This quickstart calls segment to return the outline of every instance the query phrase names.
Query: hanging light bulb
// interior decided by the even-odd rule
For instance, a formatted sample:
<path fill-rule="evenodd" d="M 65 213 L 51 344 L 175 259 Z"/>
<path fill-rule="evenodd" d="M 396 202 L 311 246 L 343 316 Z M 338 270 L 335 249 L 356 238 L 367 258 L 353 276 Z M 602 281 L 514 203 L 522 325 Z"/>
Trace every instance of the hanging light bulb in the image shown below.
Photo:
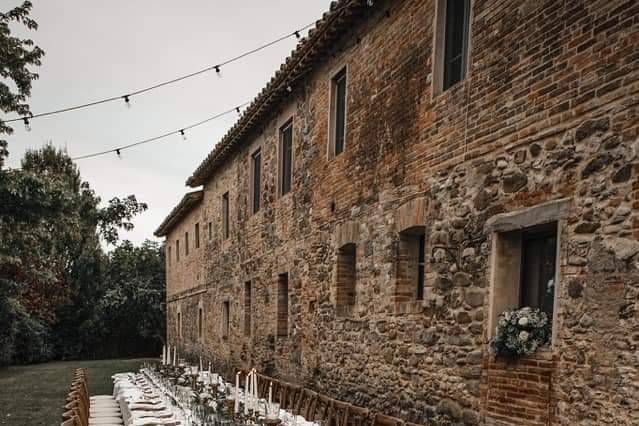
<path fill-rule="evenodd" d="M 214 68 L 216 72 L 217 76 L 221 78 L 222 76 L 221 70 L 219 65 L 216 65 Z"/>
<path fill-rule="evenodd" d="M 116 153 L 119 159 L 122 159 L 121 153 L 120 149 L 116 149 Z"/>
<path fill-rule="evenodd" d="M 236 107 L 236 111 L 239 115 L 240 113 L 240 107 Z"/>
<path fill-rule="evenodd" d="M 123 98 L 125 102 L 126 107 L 128 108 L 132 107 L 131 106 L 130 100 L 128 95 L 124 95 L 126 96 L 123 96 Z"/>
<path fill-rule="evenodd" d="M 286 88 L 286 90 L 290 93 L 292 92 L 292 88 L 289 84 Z"/>
<path fill-rule="evenodd" d="M 181 129 L 179 132 L 183 140 L 186 141 L 187 139 L 184 129 Z"/>
<path fill-rule="evenodd" d="M 28 118 L 27 117 L 23 117 L 24 127 L 25 125 L 25 130 L 29 132 L 31 131 L 31 126 Z"/>
<path fill-rule="evenodd" d="M 298 40 L 299 38 L 300 40 L 301 36 L 300 33 L 298 32 L 300 31 L 295 31 L 294 34 Z"/>

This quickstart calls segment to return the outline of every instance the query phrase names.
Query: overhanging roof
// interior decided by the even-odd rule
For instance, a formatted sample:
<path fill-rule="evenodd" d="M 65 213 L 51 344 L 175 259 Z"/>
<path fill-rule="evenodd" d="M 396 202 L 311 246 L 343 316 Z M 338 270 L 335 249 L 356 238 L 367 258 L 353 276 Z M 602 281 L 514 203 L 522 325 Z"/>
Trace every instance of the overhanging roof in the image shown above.
<path fill-rule="evenodd" d="M 296 48 L 275 73 L 271 80 L 254 99 L 239 119 L 186 181 L 187 186 L 196 187 L 204 184 L 207 179 L 226 158 L 243 142 L 243 138 L 272 113 L 274 109 L 286 99 L 295 86 L 297 82 L 325 58 L 326 54 L 340 37 L 365 15 L 366 9 L 370 9 L 374 2 L 370 0 L 339 0 L 331 3 L 330 8 L 309 32 L 307 37 L 301 39 Z"/>
<path fill-rule="evenodd" d="M 203 198 L 203 189 L 185 194 L 183 198 L 164 220 L 162 223 L 154 233 L 156 237 L 166 236 L 174 226 L 196 206 L 200 203 Z"/>

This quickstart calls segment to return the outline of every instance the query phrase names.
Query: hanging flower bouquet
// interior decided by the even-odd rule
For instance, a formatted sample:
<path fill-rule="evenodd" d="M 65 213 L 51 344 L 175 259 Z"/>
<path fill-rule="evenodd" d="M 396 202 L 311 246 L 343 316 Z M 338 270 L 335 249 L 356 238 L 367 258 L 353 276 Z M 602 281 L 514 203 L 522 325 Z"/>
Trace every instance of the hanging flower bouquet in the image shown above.
<path fill-rule="evenodd" d="M 512 358 L 524 355 L 529 355 L 535 352 L 549 341 L 551 332 L 550 323 L 545 312 L 528 307 L 503 312 L 499 316 L 495 335 L 490 343 L 491 351 L 498 356 L 508 357 Z"/>

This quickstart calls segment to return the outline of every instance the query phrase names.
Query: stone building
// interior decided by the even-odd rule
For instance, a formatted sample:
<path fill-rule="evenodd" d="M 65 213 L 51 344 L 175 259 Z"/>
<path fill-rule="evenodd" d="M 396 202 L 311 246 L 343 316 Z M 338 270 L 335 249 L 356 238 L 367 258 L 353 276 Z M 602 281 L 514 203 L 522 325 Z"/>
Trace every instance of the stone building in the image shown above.
<path fill-rule="evenodd" d="M 344 0 L 336 1 L 186 183 L 193 188 L 155 232 L 166 237 L 168 341 L 186 353 L 224 360 L 235 366 L 250 366 L 338 398 L 422 424 L 495 425 L 639 425 L 639 2 L 623 0 Z M 494 358 L 488 347 L 499 313 L 524 305 L 542 308 L 552 317 L 552 342 L 534 355 L 509 362 Z"/>

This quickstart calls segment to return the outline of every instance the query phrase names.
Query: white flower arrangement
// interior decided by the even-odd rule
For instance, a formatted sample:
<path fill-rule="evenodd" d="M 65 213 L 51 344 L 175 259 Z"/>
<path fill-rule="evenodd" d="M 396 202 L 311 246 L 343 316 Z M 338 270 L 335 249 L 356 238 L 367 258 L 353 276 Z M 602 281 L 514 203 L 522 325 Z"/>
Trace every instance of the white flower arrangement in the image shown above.
<path fill-rule="evenodd" d="M 490 343 L 490 348 L 497 356 L 512 357 L 516 357 L 524 355 L 529 355 L 535 352 L 549 342 L 550 334 L 550 325 L 546 313 L 538 309 L 534 309 L 529 307 L 522 308 L 503 312 L 499 316 L 495 335 Z"/>

